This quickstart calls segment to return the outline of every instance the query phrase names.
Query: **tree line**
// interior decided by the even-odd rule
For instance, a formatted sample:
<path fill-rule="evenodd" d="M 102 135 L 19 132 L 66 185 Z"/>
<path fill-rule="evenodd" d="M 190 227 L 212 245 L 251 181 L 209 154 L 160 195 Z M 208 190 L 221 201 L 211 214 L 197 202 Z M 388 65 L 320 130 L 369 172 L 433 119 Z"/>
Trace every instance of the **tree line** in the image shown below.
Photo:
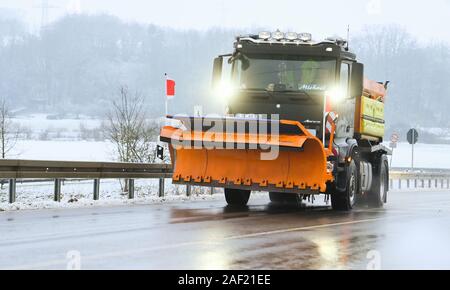
<path fill-rule="evenodd" d="M 213 57 L 231 51 L 235 35 L 249 32 L 245 30 L 213 29 L 205 31 L 187 30 L 178 30 L 152 25 L 124 22 L 115 17 L 107 15 L 69 15 L 49 25 L 37 35 L 28 33 L 22 22 L 12 19 L 0 19 L 0 97 L 6 100 L 12 111 L 32 112 L 37 111 L 70 113 L 105 116 L 120 88 L 125 86 L 132 92 L 142 96 L 146 114 L 150 117 L 160 117 L 164 111 L 164 72 L 177 81 L 177 98 L 170 106 L 172 112 L 193 113 L 186 109 L 202 103 L 205 112 L 217 111 L 219 104 L 209 92 Z M 402 27 L 391 25 L 387 26 L 371 26 L 351 39 L 351 48 L 365 64 L 367 76 L 378 81 L 391 80 L 387 110 L 387 123 L 389 130 L 401 131 L 410 126 L 435 127 L 450 127 L 450 118 L 446 109 L 450 104 L 450 88 L 447 84 L 450 76 L 450 62 L 449 45 L 441 43 L 421 43 Z"/>

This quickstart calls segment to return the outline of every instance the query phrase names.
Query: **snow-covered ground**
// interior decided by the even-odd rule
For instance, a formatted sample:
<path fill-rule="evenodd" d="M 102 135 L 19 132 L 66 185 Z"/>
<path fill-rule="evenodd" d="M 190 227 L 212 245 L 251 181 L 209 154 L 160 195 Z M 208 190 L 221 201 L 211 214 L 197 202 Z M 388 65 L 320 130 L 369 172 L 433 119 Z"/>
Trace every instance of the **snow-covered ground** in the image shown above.
<path fill-rule="evenodd" d="M 43 114 L 31 114 L 33 115 L 20 116 L 16 116 L 10 120 L 12 123 L 19 128 L 21 139 L 34 140 L 83 140 L 90 139 L 98 141 L 98 140 L 102 140 L 101 130 L 100 129 L 103 121 L 99 119 L 93 119 L 83 116 L 74 117 L 71 119 L 57 119 L 59 116 L 50 116 Z"/>
<path fill-rule="evenodd" d="M 417 168 L 427 168 L 450 169 L 450 145 L 443 145 L 427 144 L 417 143 L 414 148 L 414 166 Z M 411 158 L 412 146 L 407 143 L 399 143 L 397 149 L 395 149 L 392 158 L 392 167 L 411 167 Z"/>
<path fill-rule="evenodd" d="M 83 181 L 65 181 L 62 186 L 62 191 L 61 202 L 53 202 L 53 188 L 54 184 L 51 182 L 17 184 L 17 190 L 16 203 L 12 204 L 8 204 L 8 186 L 4 185 L 0 192 L 0 212 L 5 211 L 29 209 L 54 208 L 63 208 L 93 206 L 105 206 L 129 204 L 142 204 L 181 201 L 198 200 L 223 199 L 223 191 L 216 189 L 211 196 L 211 190 L 207 188 L 193 187 L 190 198 L 186 196 L 185 186 L 173 185 L 170 179 L 165 180 L 165 198 L 158 198 L 158 180 L 135 180 L 135 199 L 129 201 L 127 193 L 123 193 L 121 181 L 117 180 L 102 180 L 100 186 L 100 196 L 99 201 L 93 201 L 93 181 L 89 180 Z"/>
<path fill-rule="evenodd" d="M 78 161 L 114 161 L 114 147 L 110 142 L 102 141 L 104 142 L 86 141 L 55 141 L 19 140 L 16 146 L 10 154 L 11 158 L 23 159 L 44 160 Z"/>

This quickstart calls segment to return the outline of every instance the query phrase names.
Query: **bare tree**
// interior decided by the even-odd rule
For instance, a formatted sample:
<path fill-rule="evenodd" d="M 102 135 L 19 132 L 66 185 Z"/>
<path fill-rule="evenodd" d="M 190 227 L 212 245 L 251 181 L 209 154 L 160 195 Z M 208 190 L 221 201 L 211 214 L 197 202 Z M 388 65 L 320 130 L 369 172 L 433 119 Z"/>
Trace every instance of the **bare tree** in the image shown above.
<path fill-rule="evenodd" d="M 20 134 L 19 129 L 11 120 L 11 116 L 7 105 L 5 100 L 1 100 L 0 103 L 0 145 L 1 159 L 5 159 L 9 153 L 13 150 L 16 145 Z"/>
<path fill-rule="evenodd" d="M 154 142 L 158 133 L 158 128 L 155 123 L 149 121 L 146 117 L 146 113 L 144 109 L 144 99 L 137 93 L 130 97 L 127 87 L 121 87 L 119 98 L 112 103 L 112 108 L 107 117 L 107 123 L 104 125 L 105 137 L 113 143 L 115 148 L 116 159 L 121 162 L 142 163 L 150 162 L 151 163 L 155 161 L 155 155 L 156 155 Z M 127 182 L 125 181 L 122 186 L 124 192 L 128 192 Z"/>
<path fill-rule="evenodd" d="M 158 134 L 158 127 L 156 123 L 149 121 L 146 117 L 146 113 L 144 109 L 144 99 L 137 93 L 130 97 L 127 87 L 121 87 L 120 92 L 120 96 L 118 100 L 113 101 L 112 108 L 107 117 L 107 123 L 105 127 L 106 138 L 112 142 L 115 146 L 118 161 L 123 162 L 131 162 L 142 163 L 154 161 L 155 149 L 154 143 Z"/>

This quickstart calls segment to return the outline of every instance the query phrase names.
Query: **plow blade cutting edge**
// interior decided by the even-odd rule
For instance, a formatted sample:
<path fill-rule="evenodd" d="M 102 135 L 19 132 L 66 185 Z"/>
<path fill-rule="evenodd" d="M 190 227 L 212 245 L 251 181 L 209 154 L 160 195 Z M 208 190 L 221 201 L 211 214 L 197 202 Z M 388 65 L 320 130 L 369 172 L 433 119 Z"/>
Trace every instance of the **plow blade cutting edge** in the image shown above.
<path fill-rule="evenodd" d="M 179 121 L 184 125 L 180 128 L 171 126 L 162 127 L 161 134 L 161 140 L 170 144 L 170 150 L 174 169 L 173 178 L 174 183 L 265 191 L 301 193 L 308 191 L 325 193 L 326 189 L 326 183 L 333 180 L 332 173 L 327 171 L 327 153 L 319 139 L 314 136 L 298 122 L 288 121 L 253 120 L 228 118 L 219 119 L 177 117 L 170 117 Z M 263 133 L 258 129 L 253 131 L 248 128 L 260 128 L 267 125 L 270 129 L 262 131 L 271 133 Z M 228 131 L 223 128 L 245 128 L 241 130 Z M 192 125 L 194 124 L 209 124 L 209 127 Z"/>

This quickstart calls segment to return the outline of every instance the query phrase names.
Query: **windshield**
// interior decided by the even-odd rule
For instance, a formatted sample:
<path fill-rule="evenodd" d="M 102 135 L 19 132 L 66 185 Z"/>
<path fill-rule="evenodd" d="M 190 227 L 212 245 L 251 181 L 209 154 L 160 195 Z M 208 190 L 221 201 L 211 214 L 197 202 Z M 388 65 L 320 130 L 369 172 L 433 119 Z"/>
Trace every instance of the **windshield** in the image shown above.
<path fill-rule="evenodd" d="M 241 55 L 234 61 L 234 77 L 237 82 L 239 88 L 243 90 L 260 90 L 298 92 L 321 91 L 325 91 L 334 84 L 335 78 L 336 60 L 313 57 L 307 58 L 303 57 L 280 55 L 268 55 L 264 56 L 258 55 Z"/>

